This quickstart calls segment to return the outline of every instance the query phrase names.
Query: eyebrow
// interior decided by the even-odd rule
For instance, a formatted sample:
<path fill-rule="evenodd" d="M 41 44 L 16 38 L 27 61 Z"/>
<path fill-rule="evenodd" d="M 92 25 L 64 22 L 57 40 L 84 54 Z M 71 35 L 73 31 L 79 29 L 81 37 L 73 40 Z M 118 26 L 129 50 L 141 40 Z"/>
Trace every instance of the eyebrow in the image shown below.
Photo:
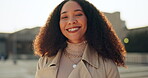
<path fill-rule="evenodd" d="M 74 11 L 74 12 L 78 11 L 82 11 L 83 12 L 81 9 L 77 9 L 75 10 Z M 67 11 L 65 11 L 60 14 L 68 13 L 67 12 Z"/>

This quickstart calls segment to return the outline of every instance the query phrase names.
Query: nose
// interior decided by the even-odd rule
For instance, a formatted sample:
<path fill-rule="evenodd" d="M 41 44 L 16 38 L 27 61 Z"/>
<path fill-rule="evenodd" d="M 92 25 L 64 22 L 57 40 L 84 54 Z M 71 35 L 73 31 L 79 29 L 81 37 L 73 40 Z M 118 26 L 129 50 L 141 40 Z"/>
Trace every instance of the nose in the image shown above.
<path fill-rule="evenodd" d="M 78 23 L 77 22 L 77 19 L 72 17 L 72 18 L 69 19 L 68 23 L 69 25 L 74 24 Z"/>

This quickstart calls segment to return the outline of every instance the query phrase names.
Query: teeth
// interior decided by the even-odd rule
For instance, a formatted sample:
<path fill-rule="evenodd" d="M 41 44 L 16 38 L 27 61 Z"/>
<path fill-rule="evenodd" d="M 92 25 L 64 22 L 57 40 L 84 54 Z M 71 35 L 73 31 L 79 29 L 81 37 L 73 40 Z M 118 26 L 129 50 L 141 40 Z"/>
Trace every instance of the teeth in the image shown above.
<path fill-rule="evenodd" d="M 70 28 L 72 29 L 68 29 L 68 31 L 75 31 L 79 29 L 80 28 Z"/>

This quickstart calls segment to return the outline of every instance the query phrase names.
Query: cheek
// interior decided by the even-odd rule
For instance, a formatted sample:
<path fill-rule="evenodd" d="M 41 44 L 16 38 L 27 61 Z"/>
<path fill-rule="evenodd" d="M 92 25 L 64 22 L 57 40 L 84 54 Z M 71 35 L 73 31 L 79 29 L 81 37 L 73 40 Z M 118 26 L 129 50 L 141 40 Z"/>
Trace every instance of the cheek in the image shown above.
<path fill-rule="evenodd" d="M 65 29 L 65 23 L 61 21 L 60 22 L 60 29 L 62 33 L 63 33 L 63 32 Z"/>
<path fill-rule="evenodd" d="M 87 19 L 85 15 L 84 17 L 83 17 L 80 19 L 81 23 L 85 26 L 87 26 Z"/>
<path fill-rule="evenodd" d="M 84 31 L 86 34 L 87 28 L 87 19 L 84 19 L 83 24 L 84 22 Z"/>
<path fill-rule="evenodd" d="M 84 19 L 86 27 L 87 27 L 87 18 L 85 16 L 85 19 Z"/>
<path fill-rule="evenodd" d="M 87 19 L 83 19 L 82 22 L 85 29 L 87 29 Z"/>

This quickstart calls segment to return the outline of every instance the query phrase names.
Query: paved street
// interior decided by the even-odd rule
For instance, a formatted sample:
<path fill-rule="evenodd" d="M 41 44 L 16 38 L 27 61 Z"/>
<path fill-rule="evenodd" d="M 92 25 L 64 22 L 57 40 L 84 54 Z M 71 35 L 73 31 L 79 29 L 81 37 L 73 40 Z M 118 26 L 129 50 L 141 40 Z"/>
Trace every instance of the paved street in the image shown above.
<path fill-rule="evenodd" d="M 148 64 L 128 64 L 127 67 L 128 65 L 128 69 L 126 69 L 122 67 L 119 68 L 119 70 L 121 78 L 148 78 Z"/>
<path fill-rule="evenodd" d="M 0 78 L 34 78 L 34 75 L 35 73 L 37 60 L 21 60 L 17 61 L 17 63 L 18 64 L 14 65 L 12 60 L 7 60 L 9 61 L 0 61 Z"/>
<path fill-rule="evenodd" d="M 12 60 L 8 60 L 6 61 L 0 61 L 0 78 L 34 78 L 34 76 L 36 68 L 37 60 L 18 60 L 16 65 L 14 65 Z M 121 77 L 122 78 L 148 78 L 148 65 L 136 64 L 131 64 L 126 66 L 128 66 L 128 69 L 127 69 L 120 67 L 119 69 Z"/>

